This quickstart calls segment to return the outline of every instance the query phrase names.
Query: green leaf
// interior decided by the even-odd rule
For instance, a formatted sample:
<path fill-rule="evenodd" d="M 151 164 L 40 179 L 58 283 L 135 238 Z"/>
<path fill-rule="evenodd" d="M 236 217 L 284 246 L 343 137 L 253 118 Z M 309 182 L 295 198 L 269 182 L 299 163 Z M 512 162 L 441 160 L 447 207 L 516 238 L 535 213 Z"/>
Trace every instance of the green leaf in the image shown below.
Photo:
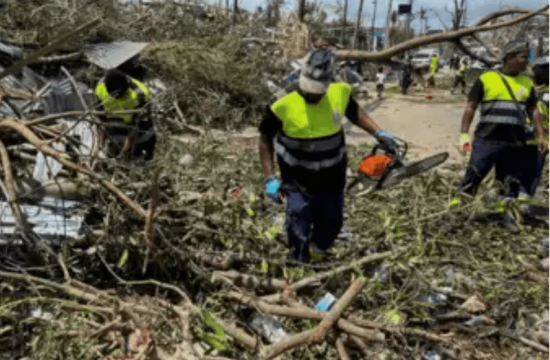
<path fill-rule="evenodd" d="M 266 260 L 264 259 L 263 258 L 261 266 L 261 270 L 263 273 L 267 273 L 268 271 L 268 264 Z"/>
<path fill-rule="evenodd" d="M 125 249 L 122 255 L 119 260 L 118 265 L 119 268 L 122 268 L 126 263 L 128 259 L 129 255 L 129 253 L 127 249 Z"/>

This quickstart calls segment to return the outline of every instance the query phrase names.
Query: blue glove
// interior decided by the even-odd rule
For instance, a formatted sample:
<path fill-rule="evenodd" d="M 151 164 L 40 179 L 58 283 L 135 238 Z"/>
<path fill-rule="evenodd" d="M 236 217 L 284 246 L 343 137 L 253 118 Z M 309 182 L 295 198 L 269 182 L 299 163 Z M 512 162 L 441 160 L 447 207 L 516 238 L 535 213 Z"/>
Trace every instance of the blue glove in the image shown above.
<path fill-rule="evenodd" d="M 392 136 L 389 132 L 382 130 L 377 130 L 373 135 L 383 147 L 385 147 L 387 151 L 395 153 L 397 152 L 398 146 L 394 139 L 393 134 Z"/>
<path fill-rule="evenodd" d="M 268 197 L 272 200 L 276 202 L 277 202 L 279 201 L 279 197 L 280 183 L 274 175 L 273 175 L 266 178 L 265 183 L 265 190 Z"/>
<path fill-rule="evenodd" d="M 374 137 L 379 141 L 385 141 L 383 140 L 394 142 L 394 137 L 388 132 L 383 130 L 379 130 L 374 133 Z"/>

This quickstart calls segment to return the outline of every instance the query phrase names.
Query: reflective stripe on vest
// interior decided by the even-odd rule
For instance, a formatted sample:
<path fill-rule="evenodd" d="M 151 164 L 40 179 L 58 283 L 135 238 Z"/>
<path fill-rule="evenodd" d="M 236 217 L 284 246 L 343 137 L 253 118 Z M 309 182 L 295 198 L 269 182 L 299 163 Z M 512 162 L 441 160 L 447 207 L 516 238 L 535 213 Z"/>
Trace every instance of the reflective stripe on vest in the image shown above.
<path fill-rule="evenodd" d="M 114 118 L 121 119 L 123 122 L 128 124 L 132 122 L 133 114 L 109 114 L 109 112 L 113 112 L 129 110 L 133 110 L 138 108 L 150 100 L 150 93 L 146 86 L 140 82 L 132 78 L 130 88 L 122 98 L 115 98 L 111 97 L 107 90 L 105 83 L 102 81 L 96 86 L 96 95 L 102 103 L 107 118 Z"/>
<path fill-rule="evenodd" d="M 351 94 L 351 87 L 344 83 L 335 83 L 330 85 L 324 97 L 316 104 L 308 104 L 302 96 L 297 92 L 290 93 L 273 104 L 272 111 L 283 123 L 282 132 L 277 138 L 275 145 L 275 150 L 280 159 L 290 166 L 294 167 L 298 166 L 310 170 L 318 170 L 334 166 L 343 160 L 345 155 L 345 143 L 342 128 L 342 122 Z"/>
<path fill-rule="evenodd" d="M 275 144 L 275 151 L 282 161 L 292 167 L 301 167 L 309 170 L 316 171 L 334 166 L 341 162 L 344 158 L 346 151 L 343 132 L 340 132 L 325 139 L 301 140 L 305 143 L 295 148 L 286 147 L 288 140 L 295 141 L 282 134 L 279 135 Z"/>
<path fill-rule="evenodd" d="M 483 74 L 480 78 L 484 86 L 484 95 L 481 107 L 481 112 L 480 123 L 488 123 L 505 124 L 521 126 L 525 125 L 525 117 L 520 114 L 502 79 L 498 73 L 491 71 Z M 515 77 L 503 75 L 507 81 L 517 100 L 523 112 L 525 109 L 525 104 L 531 93 L 533 86 L 533 82 L 527 76 L 521 75 Z"/>

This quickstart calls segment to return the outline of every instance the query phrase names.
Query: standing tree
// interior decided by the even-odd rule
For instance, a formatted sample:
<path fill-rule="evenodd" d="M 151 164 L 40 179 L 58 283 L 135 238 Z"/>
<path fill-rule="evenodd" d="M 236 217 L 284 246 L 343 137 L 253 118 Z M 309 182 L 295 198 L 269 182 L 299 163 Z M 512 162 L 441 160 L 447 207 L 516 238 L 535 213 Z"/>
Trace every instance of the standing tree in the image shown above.
<path fill-rule="evenodd" d="M 466 17 L 466 0 L 454 0 L 454 10 L 455 11 L 451 12 L 452 18 L 453 30 L 457 30 L 461 28 L 461 26 L 465 23 Z"/>
<path fill-rule="evenodd" d="M 342 28 L 341 42 L 343 46 L 345 46 L 346 34 L 345 36 L 346 30 L 347 18 L 348 0 L 345 0 L 344 5 L 343 17 Z"/>
<path fill-rule="evenodd" d="M 304 22 L 304 20 L 306 9 L 306 0 L 298 0 L 298 18 L 300 22 Z"/>
<path fill-rule="evenodd" d="M 364 0 L 360 0 L 359 2 L 359 6 L 357 16 L 355 31 L 353 44 L 353 48 L 356 49 L 357 47 L 359 36 L 361 22 Z"/>

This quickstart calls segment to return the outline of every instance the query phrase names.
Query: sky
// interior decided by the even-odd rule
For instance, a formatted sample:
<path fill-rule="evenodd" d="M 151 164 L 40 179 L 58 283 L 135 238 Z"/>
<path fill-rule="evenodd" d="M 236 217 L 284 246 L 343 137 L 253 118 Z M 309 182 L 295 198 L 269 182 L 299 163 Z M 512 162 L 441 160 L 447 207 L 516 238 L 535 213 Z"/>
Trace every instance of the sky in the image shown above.
<path fill-rule="evenodd" d="M 548 4 L 548 0 L 466 0 L 467 8 L 467 24 L 472 24 L 481 17 L 497 10 L 501 7 L 520 7 L 528 9 L 538 9 Z M 413 0 L 413 12 L 417 12 L 422 7 L 432 10 L 427 12 L 429 29 L 442 29 L 441 23 L 433 11 L 437 12 L 442 19 L 449 25 L 452 17 L 444 9 L 452 10 L 454 6 L 454 0 Z M 387 0 L 378 0 L 376 15 L 376 26 L 385 26 L 385 16 L 387 9 Z M 239 0 L 239 6 L 248 10 L 254 10 L 259 6 L 265 7 L 267 0 Z M 370 26 L 372 19 L 374 5 L 372 0 L 365 0 L 363 11 L 363 20 Z M 325 10 L 331 18 L 335 15 L 330 16 L 338 4 L 343 4 L 345 0 L 318 0 L 325 6 Z M 348 0 L 348 18 L 355 19 L 357 15 L 359 0 Z M 285 4 L 288 9 L 294 9 L 296 5 L 296 0 L 284 0 Z M 393 0 L 393 8 L 397 9 L 398 4 L 406 4 L 409 0 Z M 415 29 L 419 27 L 419 21 L 415 20 L 412 25 Z M 218 3 L 220 0 L 208 0 L 208 2 L 214 3 Z M 221 1 L 225 4 L 225 0 Z"/>

